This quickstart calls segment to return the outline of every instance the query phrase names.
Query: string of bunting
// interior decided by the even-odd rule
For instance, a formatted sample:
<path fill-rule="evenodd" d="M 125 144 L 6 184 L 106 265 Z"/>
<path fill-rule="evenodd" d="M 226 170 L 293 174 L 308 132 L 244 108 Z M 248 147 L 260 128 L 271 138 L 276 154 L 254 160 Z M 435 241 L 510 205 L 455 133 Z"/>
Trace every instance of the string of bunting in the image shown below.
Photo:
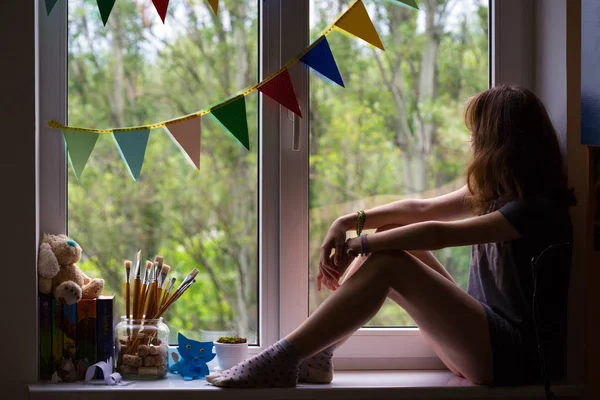
<path fill-rule="evenodd" d="M 302 114 L 288 70 L 293 65 L 300 62 L 341 87 L 345 86 L 326 36 L 338 28 L 382 50 L 384 47 L 362 0 L 355 0 L 353 4 L 316 40 L 296 57 L 289 61 L 278 71 L 255 85 L 212 107 L 187 115 L 161 122 L 138 126 L 102 129 L 68 126 L 53 120 L 48 122 L 48 127 L 62 130 L 67 146 L 71 166 L 77 179 L 79 179 L 92 152 L 100 134 L 112 134 L 120 155 L 133 179 L 137 180 L 140 176 L 150 132 L 159 128 L 166 127 L 168 133 L 198 170 L 200 166 L 201 128 L 201 118 L 210 114 L 224 129 L 232 134 L 246 149 L 250 150 L 245 98 L 256 90 L 302 118 Z M 394 0 L 407 6 L 417 9 L 416 0 Z"/>
<path fill-rule="evenodd" d="M 96 0 L 103 24 L 106 26 L 109 17 L 115 4 L 116 0 Z M 162 21 L 164 24 L 170 0 L 151 0 Z M 45 0 L 46 10 L 48 16 L 50 15 L 58 0 Z M 207 0 L 216 16 L 218 14 L 219 4 L 219 0 Z"/>

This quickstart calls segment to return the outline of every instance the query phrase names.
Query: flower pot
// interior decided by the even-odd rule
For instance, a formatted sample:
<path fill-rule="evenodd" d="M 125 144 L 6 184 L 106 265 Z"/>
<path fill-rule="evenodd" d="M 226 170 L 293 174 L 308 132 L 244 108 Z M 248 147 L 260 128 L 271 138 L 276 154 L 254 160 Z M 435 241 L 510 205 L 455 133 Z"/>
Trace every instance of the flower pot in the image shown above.
<path fill-rule="evenodd" d="M 248 352 L 248 344 L 246 343 L 233 344 L 225 343 L 221 343 L 214 341 L 215 351 L 220 370 L 224 370 L 228 369 L 245 360 Z"/>

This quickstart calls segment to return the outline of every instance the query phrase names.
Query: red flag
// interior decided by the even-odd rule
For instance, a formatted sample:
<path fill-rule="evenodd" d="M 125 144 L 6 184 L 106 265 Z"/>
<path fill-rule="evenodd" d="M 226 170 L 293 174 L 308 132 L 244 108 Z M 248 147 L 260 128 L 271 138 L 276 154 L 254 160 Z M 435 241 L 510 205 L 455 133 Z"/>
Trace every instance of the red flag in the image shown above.
<path fill-rule="evenodd" d="M 166 15 L 169 3 L 169 0 L 152 0 L 153 3 L 163 23 L 165 22 Z"/>
<path fill-rule="evenodd" d="M 289 73 L 287 69 L 286 69 L 263 85 L 257 89 L 261 92 L 268 96 L 300 117 L 302 117 L 302 115 Z"/>

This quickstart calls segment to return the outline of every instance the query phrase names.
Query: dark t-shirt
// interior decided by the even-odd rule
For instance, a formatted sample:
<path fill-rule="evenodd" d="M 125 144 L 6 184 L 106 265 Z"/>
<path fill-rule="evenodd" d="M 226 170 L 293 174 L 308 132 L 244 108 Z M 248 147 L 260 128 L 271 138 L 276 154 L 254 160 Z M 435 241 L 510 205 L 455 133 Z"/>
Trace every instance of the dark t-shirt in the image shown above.
<path fill-rule="evenodd" d="M 531 202 L 514 201 L 503 204 L 496 203 L 490 208 L 490 212 L 498 210 L 512 225 L 521 234 L 521 238 L 507 242 L 479 244 L 472 247 L 470 275 L 467 292 L 473 297 L 488 306 L 522 333 L 527 342 L 535 340 L 533 325 L 533 282 L 532 259 L 550 246 L 572 242 L 572 228 L 568 207 L 554 205 L 551 201 L 539 199 Z M 540 262 L 544 269 L 539 271 L 538 291 L 543 297 L 539 304 L 542 316 L 542 329 L 550 332 L 551 337 L 547 336 L 549 341 L 564 341 L 566 321 L 566 302 L 570 264 L 571 245 L 554 246 Z"/>

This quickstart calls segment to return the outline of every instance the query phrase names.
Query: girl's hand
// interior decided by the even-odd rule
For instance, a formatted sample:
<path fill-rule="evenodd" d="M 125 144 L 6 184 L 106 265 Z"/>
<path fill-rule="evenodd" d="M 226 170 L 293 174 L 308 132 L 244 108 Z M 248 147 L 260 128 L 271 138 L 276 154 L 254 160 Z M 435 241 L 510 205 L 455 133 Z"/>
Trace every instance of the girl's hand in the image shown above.
<path fill-rule="evenodd" d="M 348 239 L 346 243 L 346 253 L 351 256 L 354 257 L 358 257 L 362 251 L 361 246 L 360 237 L 356 237 L 354 238 Z"/>
<path fill-rule="evenodd" d="M 322 271 L 320 268 L 317 277 L 317 290 L 320 291 L 322 290 L 322 285 L 324 284 L 327 289 L 331 291 L 336 291 L 339 287 L 340 286 L 339 281 L 339 277 L 337 280 L 333 280 L 329 278 L 324 276 Z"/>
<path fill-rule="evenodd" d="M 331 226 L 320 248 L 319 272 L 325 278 L 325 282 L 330 281 L 338 281 L 341 276 L 338 271 L 338 266 L 341 262 L 344 254 L 344 248 L 346 237 L 346 230 L 339 221 L 335 221 Z M 331 253 L 335 250 L 335 253 L 332 258 Z"/>
<path fill-rule="evenodd" d="M 321 291 L 323 282 L 329 291 L 336 291 L 340 285 L 339 281 L 349 267 L 356 258 L 347 252 L 346 246 L 342 251 L 340 258 L 341 260 L 336 267 L 336 277 L 334 280 L 327 278 L 323 275 L 322 271 L 320 269 L 317 278 L 317 285 L 318 291 Z M 331 259 L 334 257 L 330 255 L 330 263 L 334 263 Z"/>

